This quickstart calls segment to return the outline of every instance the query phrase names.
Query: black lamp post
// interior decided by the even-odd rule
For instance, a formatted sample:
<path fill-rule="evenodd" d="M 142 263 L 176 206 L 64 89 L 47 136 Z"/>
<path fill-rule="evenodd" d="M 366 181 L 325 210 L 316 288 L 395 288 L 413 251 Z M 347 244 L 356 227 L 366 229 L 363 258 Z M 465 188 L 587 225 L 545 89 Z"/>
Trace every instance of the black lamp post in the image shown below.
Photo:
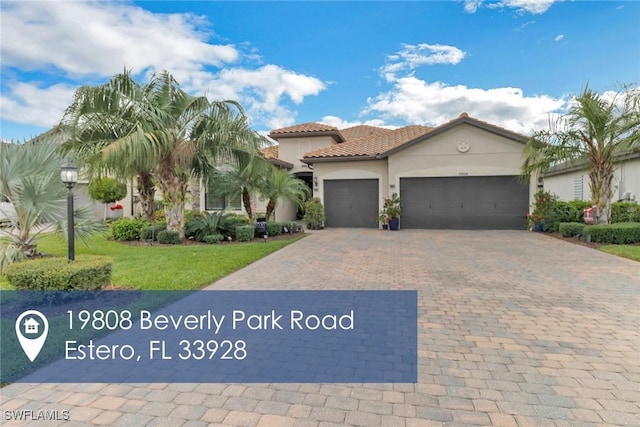
<path fill-rule="evenodd" d="M 67 159 L 66 163 L 61 167 L 61 179 L 67 188 L 68 189 L 67 198 L 67 208 L 68 230 L 68 259 L 70 262 L 75 260 L 74 247 L 74 242 L 75 238 L 74 233 L 74 204 L 72 188 L 74 187 L 78 180 L 78 171 L 76 166 Z"/>

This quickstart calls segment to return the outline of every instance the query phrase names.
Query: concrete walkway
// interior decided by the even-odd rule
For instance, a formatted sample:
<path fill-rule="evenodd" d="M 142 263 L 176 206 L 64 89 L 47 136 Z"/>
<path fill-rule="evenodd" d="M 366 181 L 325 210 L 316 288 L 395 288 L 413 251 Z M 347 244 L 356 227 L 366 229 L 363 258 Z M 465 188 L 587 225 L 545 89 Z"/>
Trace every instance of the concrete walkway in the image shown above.
<path fill-rule="evenodd" d="M 0 389 L 3 425 L 25 425 L 5 418 L 5 410 L 68 410 L 71 421 L 30 423 L 37 426 L 52 425 L 196 426 L 213 425 L 256 426 L 423 426 L 490 425 L 511 426 L 640 425 L 640 264 L 535 233 L 508 231 L 386 231 L 333 229 L 320 231 L 212 285 L 211 289 L 411 289 L 419 290 L 419 380 L 417 384 L 15 384 Z"/>

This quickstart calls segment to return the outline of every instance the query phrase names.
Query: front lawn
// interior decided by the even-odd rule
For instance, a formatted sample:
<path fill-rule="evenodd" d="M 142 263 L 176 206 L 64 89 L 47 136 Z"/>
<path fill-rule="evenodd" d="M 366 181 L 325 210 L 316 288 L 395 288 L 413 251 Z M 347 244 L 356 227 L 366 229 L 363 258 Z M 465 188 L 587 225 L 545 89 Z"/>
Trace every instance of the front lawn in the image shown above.
<path fill-rule="evenodd" d="M 601 251 L 612 254 L 622 257 L 628 258 L 640 262 L 640 245 L 607 245 L 599 248 Z"/>
<path fill-rule="evenodd" d="M 303 235 L 296 235 L 290 239 L 274 240 L 264 242 L 204 245 L 199 244 L 170 246 L 160 245 L 132 245 L 108 240 L 103 237 L 95 237 L 88 247 L 81 244 L 76 245 L 76 255 L 88 254 L 109 256 L 113 258 L 112 282 L 116 288 L 127 288 L 145 290 L 194 290 L 199 289 L 247 265 L 300 239 Z M 67 257 L 67 244 L 59 235 L 47 235 L 39 239 L 38 250 L 46 254 Z M 0 276 L 0 289 L 11 289 L 5 278 Z"/>

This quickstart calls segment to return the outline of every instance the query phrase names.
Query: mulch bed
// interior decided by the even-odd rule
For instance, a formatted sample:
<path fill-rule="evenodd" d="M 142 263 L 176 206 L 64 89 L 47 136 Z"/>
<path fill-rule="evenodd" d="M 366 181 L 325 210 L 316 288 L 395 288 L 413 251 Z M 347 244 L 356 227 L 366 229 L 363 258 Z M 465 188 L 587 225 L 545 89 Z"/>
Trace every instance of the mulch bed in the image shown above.
<path fill-rule="evenodd" d="M 151 243 L 147 241 L 138 240 L 136 241 L 119 241 L 121 243 L 132 246 L 178 246 L 171 244 L 163 244 L 156 242 Z M 288 240 L 292 239 L 304 233 L 300 233 L 288 234 L 284 234 L 273 236 L 268 237 L 267 241 L 271 241 Z M 263 242 L 266 240 L 263 238 L 255 238 L 249 242 L 243 242 L 235 240 L 233 241 L 223 241 L 215 245 L 224 245 L 237 244 L 252 243 Z M 183 246 L 192 246 L 209 245 L 206 243 L 188 239 L 183 239 L 180 245 Z"/>

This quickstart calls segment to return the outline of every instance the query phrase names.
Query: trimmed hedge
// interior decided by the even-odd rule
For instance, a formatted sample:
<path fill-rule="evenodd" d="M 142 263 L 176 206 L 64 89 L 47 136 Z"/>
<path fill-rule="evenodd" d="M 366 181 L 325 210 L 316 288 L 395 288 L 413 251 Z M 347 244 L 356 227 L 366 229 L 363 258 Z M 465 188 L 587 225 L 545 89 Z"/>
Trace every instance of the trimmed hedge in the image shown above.
<path fill-rule="evenodd" d="M 88 291 L 99 290 L 111 283 L 112 259 L 108 257 L 83 255 L 78 257 L 71 263 L 65 258 L 60 257 L 52 258 L 38 258 L 12 264 L 6 270 L 7 281 L 18 290 L 55 291 L 77 290 Z"/>
<path fill-rule="evenodd" d="M 242 215 L 230 214 L 226 219 L 224 226 L 221 231 L 224 236 L 228 236 L 235 240 L 237 239 L 236 232 L 237 227 L 240 226 L 249 225 L 251 221 L 246 215 Z"/>
<path fill-rule="evenodd" d="M 242 226 L 237 226 L 235 230 L 236 239 L 239 241 L 250 241 L 254 238 L 255 232 L 255 225 L 240 225 Z"/>
<path fill-rule="evenodd" d="M 224 237 L 220 234 L 212 234 L 205 236 L 202 240 L 203 242 L 209 244 L 214 244 L 218 243 L 222 241 Z"/>
<path fill-rule="evenodd" d="M 586 236 L 590 236 L 591 241 L 601 243 L 626 244 L 640 242 L 640 222 L 629 222 L 625 223 L 588 225 L 584 229 L 584 233 Z"/>
<path fill-rule="evenodd" d="M 167 230 L 163 230 L 158 233 L 157 237 L 157 241 L 162 244 L 179 244 L 181 241 L 180 237 L 180 233 L 176 231 Z"/>
<path fill-rule="evenodd" d="M 283 223 L 279 222 L 267 222 L 266 224 L 268 237 L 269 236 L 276 236 L 282 234 L 283 227 Z"/>
<path fill-rule="evenodd" d="M 123 218 L 112 222 L 110 226 L 112 237 L 116 240 L 126 241 L 139 240 L 142 229 L 150 225 L 148 221 L 140 219 Z"/>
<path fill-rule="evenodd" d="M 162 231 L 166 230 L 166 224 L 159 224 L 155 225 L 147 226 L 141 229 L 140 234 L 140 240 L 151 241 L 149 240 L 158 241 L 158 233 Z"/>
<path fill-rule="evenodd" d="M 570 237 L 579 236 L 583 234 L 585 225 L 584 223 L 574 222 L 567 222 L 563 223 L 559 223 L 559 231 L 563 237 Z"/>
<path fill-rule="evenodd" d="M 634 222 L 640 222 L 640 205 L 636 203 L 622 202 L 617 202 L 611 204 L 611 223 Z"/>

